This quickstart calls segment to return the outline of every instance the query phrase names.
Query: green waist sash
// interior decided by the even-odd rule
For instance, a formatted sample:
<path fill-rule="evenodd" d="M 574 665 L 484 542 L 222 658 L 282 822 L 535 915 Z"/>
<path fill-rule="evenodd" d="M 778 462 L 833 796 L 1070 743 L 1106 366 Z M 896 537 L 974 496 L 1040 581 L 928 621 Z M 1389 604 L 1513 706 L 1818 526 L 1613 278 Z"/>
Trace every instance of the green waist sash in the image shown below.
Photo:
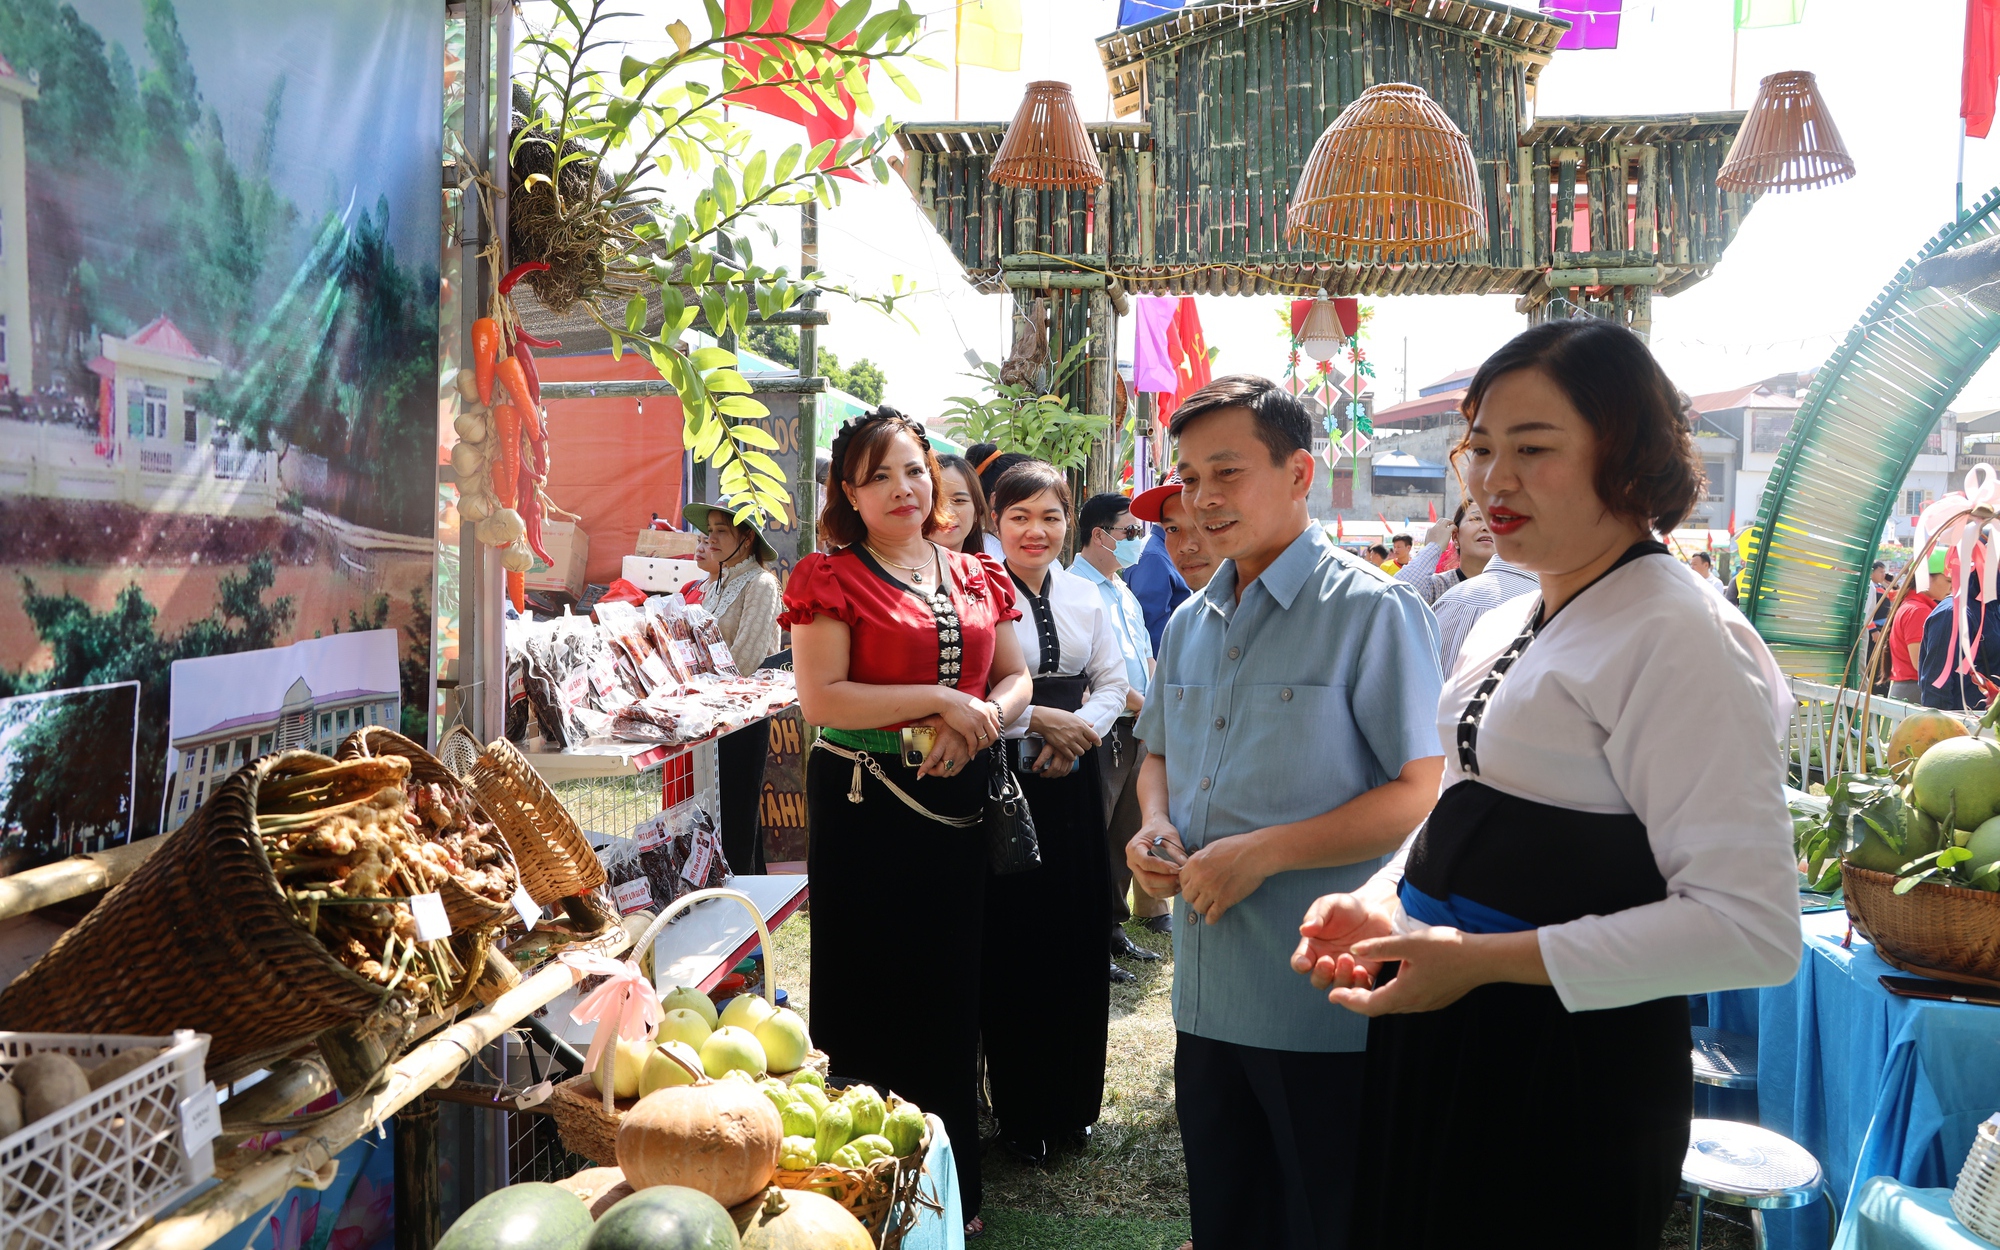
<path fill-rule="evenodd" d="M 848 750 L 900 756 L 902 746 L 900 731 L 882 729 L 862 730 L 849 730 L 824 728 L 819 731 L 822 738 Z"/>

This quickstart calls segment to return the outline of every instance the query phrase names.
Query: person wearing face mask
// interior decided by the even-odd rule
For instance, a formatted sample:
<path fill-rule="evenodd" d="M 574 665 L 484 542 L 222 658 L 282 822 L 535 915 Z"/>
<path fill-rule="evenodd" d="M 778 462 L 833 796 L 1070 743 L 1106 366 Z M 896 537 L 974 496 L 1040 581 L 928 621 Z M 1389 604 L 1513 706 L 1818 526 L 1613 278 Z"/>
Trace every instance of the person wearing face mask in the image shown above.
<path fill-rule="evenodd" d="M 1087 500 L 1079 514 L 1080 547 L 1069 571 L 1095 584 L 1123 653 L 1130 687 L 1125 708 L 1097 751 L 1108 821 L 1106 835 L 1111 866 L 1111 955 L 1150 963 L 1160 957 L 1131 941 L 1121 925 L 1136 915 L 1145 921 L 1168 913 L 1165 903 L 1141 892 L 1136 913 L 1128 900 L 1130 876 L 1124 862 L 1124 844 L 1139 827 L 1135 781 L 1140 747 L 1133 733 L 1133 721 L 1144 700 L 1152 668 L 1152 649 L 1141 606 L 1121 578 L 1121 571 L 1137 563 L 1147 540 L 1147 526 L 1135 520 L 1131 502 L 1121 493 L 1102 493 Z M 1131 982 L 1133 975 L 1112 962 L 1109 977 L 1114 982 Z"/>
<path fill-rule="evenodd" d="M 1368 1023 L 1366 1073 L 1357 1083 L 1364 1129 L 1352 1245 L 1359 1250 L 1452 1250 L 1492 1242 L 1491 1215 L 1546 1178 L 1546 1160 L 1564 1159 L 1565 1215 L 1595 1248 L 1656 1248 L 1679 1187 L 1692 1113 L 1688 995 L 1787 982 L 1801 958 L 1797 883 L 1781 741 L 1793 701 L 1784 675 L 1750 623 L 1701 585 L 1655 536 L 1672 530 L 1700 497 L 1701 465 L 1680 396 L 1639 337 L 1613 322 L 1591 318 L 1543 323 L 1516 337 L 1480 366 L 1464 397 L 1467 492 L 1489 520 L 1500 557 L 1535 574 L 1540 589 L 1489 613 L 1470 633 L 1438 703 L 1436 741 L 1445 751 L 1444 789 L 1425 823 L 1393 861 L 1358 890 L 1318 898 L 1304 914 L 1292 967 Z"/>
<path fill-rule="evenodd" d="M 1017 772 L 1034 821 L 1042 864 L 1031 871 L 987 878 L 981 1024 L 991 1102 L 1004 1147 L 1030 1162 L 1041 1163 L 1054 1151 L 1083 1146 L 1101 1110 L 1109 1007 L 1104 948 L 1108 866 L 1103 844 L 1105 819 L 1095 750 L 1128 704 L 1127 666 L 1109 615 L 1092 584 L 1062 568 L 1058 559 L 1070 521 L 1071 499 L 1065 474 L 1048 463 L 1033 459 L 1011 467 L 997 482 L 989 500 L 1022 616 L 1013 625 L 1021 651 L 1033 675 L 1032 704 L 1007 725 L 1006 735 L 1017 748 Z"/>
<path fill-rule="evenodd" d="M 988 845 L 983 819 L 995 746 L 1028 705 L 1031 678 L 1011 621 L 1018 618 L 1013 582 L 1001 566 L 982 555 L 947 551 L 927 537 L 946 523 L 941 474 L 921 424 L 886 406 L 845 424 L 835 438 L 820 531 L 832 549 L 801 558 L 785 588 L 782 624 L 790 629 L 800 711 L 822 733 L 807 762 L 814 1039 L 839 1061 L 841 1074 L 903 1095 L 941 1117 L 953 1142 L 964 1217 L 976 1233 L 981 1199 L 976 1082 Z M 883 944 L 897 935 L 894 975 L 921 989 L 922 1036 L 884 1025 Z M 904 728 L 915 751 L 927 751 L 913 764 L 906 757 Z"/>
<path fill-rule="evenodd" d="M 702 533 L 715 568 L 703 590 L 702 606 L 714 617 L 732 658 L 743 673 L 752 672 L 780 650 L 782 635 L 777 620 L 780 603 L 780 586 L 769 566 L 777 561 L 776 551 L 760 531 L 747 523 L 735 524 L 730 510 L 718 504 L 695 502 L 683 508 L 683 519 Z M 768 753 L 771 722 L 767 717 L 719 738 L 715 745 L 719 806 L 717 820 L 725 858 L 734 872 L 760 875 L 766 867 L 760 819 L 763 782 Z"/>

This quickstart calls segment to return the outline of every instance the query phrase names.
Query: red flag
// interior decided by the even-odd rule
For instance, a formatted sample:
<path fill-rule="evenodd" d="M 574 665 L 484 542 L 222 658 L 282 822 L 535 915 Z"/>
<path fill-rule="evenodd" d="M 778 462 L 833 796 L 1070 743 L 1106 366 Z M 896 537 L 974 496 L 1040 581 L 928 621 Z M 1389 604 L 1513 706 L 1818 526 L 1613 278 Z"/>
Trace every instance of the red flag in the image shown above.
<path fill-rule="evenodd" d="M 838 117 L 810 91 L 795 87 L 812 105 L 811 109 L 786 94 L 778 85 L 751 88 L 730 97 L 730 101 L 804 126 L 811 147 L 830 139 L 838 143 L 850 137 L 859 126 L 853 98 L 843 85 L 836 90 L 844 113 Z M 755 78 L 768 55 L 784 56 L 784 50 L 772 40 L 740 40 L 726 44 L 726 55 Z M 726 0 L 725 17 L 729 33 L 751 32 L 752 0 Z M 784 34 L 790 21 L 793 0 L 775 0 L 769 17 L 756 33 Z M 837 7 L 828 3 L 817 18 L 797 34 L 809 38 L 822 38 Z M 844 168 L 834 175 L 859 182 L 859 176 Z M 839 44 L 843 47 L 852 46 L 858 37 L 851 35 Z M 828 168 L 835 160 L 831 151 L 821 168 Z M 860 68 L 865 81 L 868 73 L 866 65 Z"/>
<path fill-rule="evenodd" d="M 1433 523 L 1437 521 L 1438 517 L 1435 504 L 1427 502 L 1428 516 L 1429 521 Z"/>
<path fill-rule="evenodd" d="M 1359 316 L 1358 297 L 1340 297 L 1333 300 L 1337 318 L 1345 335 L 1350 339 L 1358 335 L 1360 322 Z"/>
<path fill-rule="evenodd" d="M 1315 301 L 1311 299 L 1295 299 L 1290 302 L 1290 317 L 1291 337 L 1296 340 L 1300 337 L 1305 319 L 1309 314 L 1312 305 Z"/>
<path fill-rule="evenodd" d="M 1344 531 L 1344 519 L 1338 516 L 1336 517 L 1336 532 L 1337 542 L 1344 542 L 1345 538 Z"/>
<path fill-rule="evenodd" d="M 1193 296 L 1181 296 L 1167 331 L 1167 353 L 1177 375 L 1177 389 L 1172 395 L 1161 393 L 1157 401 L 1158 415 L 1162 421 L 1167 421 L 1185 398 L 1211 380 L 1207 349 Z"/>
<path fill-rule="evenodd" d="M 1995 114 L 1996 98 L 1996 76 L 2000 76 L 2000 0 L 1967 0 L 1962 79 L 1961 112 L 1968 137 L 1987 138 Z"/>

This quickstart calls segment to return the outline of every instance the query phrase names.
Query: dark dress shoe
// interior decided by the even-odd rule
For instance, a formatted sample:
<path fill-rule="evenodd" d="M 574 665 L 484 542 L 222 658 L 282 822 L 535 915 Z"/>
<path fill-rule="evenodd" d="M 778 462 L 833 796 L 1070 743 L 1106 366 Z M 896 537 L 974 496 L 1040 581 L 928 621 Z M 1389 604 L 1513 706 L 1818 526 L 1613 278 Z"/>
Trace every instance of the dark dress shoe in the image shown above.
<path fill-rule="evenodd" d="M 1172 934 L 1172 915 L 1169 911 L 1158 916 L 1146 918 L 1141 921 L 1142 926 L 1149 931 L 1158 934 Z"/>
<path fill-rule="evenodd" d="M 1045 1167 L 1049 1161 L 1049 1150 L 1046 1142 L 1041 1139 L 1019 1139 L 1003 1137 L 1000 1142 L 1006 1151 L 1020 1161 L 1034 1167 Z"/>
<path fill-rule="evenodd" d="M 1114 926 L 1111 931 L 1110 944 L 1110 953 L 1115 957 L 1141 961 L 1158 961 L 1161 957 L 1156 953 L 1134 943 L 1121 926 Z"/>
<path fill-rule="evenodd" d="M 1093 1134 L 1092 1125 L 1069 1131 L 1062 1137 L 1059 1148 L 1066 1153 L 1080 1153 L 1088 1150 Z"/>
<path fill-rule="evenodd" d="M 1116 984 L 1132 983 L 1137 980 L 1135 974 L 1126 970 L 1114 962 L 1109 962 L 1109 979 L 1111 983 Z"/>

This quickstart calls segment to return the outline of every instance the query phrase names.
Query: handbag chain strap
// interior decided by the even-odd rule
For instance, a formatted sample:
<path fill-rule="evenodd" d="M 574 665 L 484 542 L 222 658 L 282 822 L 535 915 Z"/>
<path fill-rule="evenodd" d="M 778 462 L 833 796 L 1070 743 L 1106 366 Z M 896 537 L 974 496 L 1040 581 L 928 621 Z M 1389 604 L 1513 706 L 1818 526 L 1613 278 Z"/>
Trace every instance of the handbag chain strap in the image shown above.
<path fill-rule="evenodd" d="M 874 757 L 869 753 L 852 751 L 822 738 L 815 748 L 827 750 L 840 757 L 854 761 L 855 767 L 848 798 L 851 803 L 863 802 L 862 772 L 864 768 L 910 809 L 927 818 L 954 828 L 967 828 L 981 823 L 984 818 L 983 813 L 965 817 L 950 817 L 933 812 L 915 799 L 890 778 Z"/>

